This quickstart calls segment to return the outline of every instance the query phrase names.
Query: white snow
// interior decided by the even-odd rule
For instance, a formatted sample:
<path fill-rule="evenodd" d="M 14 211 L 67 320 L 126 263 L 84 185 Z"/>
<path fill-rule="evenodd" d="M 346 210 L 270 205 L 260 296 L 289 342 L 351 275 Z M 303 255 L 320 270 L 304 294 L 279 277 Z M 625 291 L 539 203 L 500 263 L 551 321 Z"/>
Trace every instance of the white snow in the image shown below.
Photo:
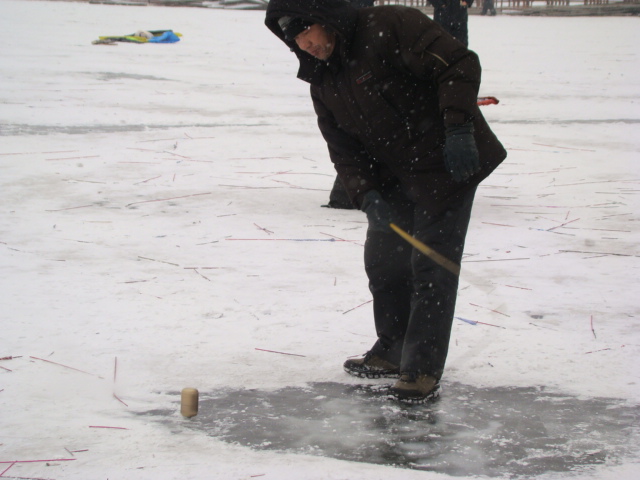
<path fill-rule="evenodd" d="M 271 389 L 322 381 L 351 383 L 341 366 L 346 357 L 365 352 L 375 340 L 362 254 L 366 223 L 362 212 L 325 209 L 334 173 L 308 97 L 308 86 L 295 78 L 296 57 L 263 26 L 264 12 L 187 8 L 113 6 L 78 3 L 5 0 L 0 3 L 0 293 L 0 357 L 18 357 L 0 361 L 0 462 L 0 476 L 65 479 L 436 479 L 445 475 L 309 456 L 250 450 L 183 427 L 178 407 L 180 389 L 194 386 L 203 394 L 229 387 Z M 469 25 L 471 47 L 480 54 L 484 72 L 481 94 L 500 97 L 500 104 L 482 109 L 509 152 L 508 160 L 480 187 L 469 233 L 456 315 L 484 324 L 455 321 L 445 381 L 478 386 L 543 386 L 549 391 L 573 396 L 618 398 L 635 406 L 640 400 L 638 303 L 639 247 L 639 30 L 637 17 L 553 18 L 472 16 Z M 183 34 L 182 41 L 171 45 L 145 44 L 91 45 L 98 36 L 170 28 Z M 637 456 L 620 466 L 606 464 L 582 474 L 581 478 L 628 480 L 640 476 Z M 169 408 L 176 413 L 163 424 L 155 418 L 131 413 Z M 544 478 L 568 478 L 574 474 L 549 474 Z"/>

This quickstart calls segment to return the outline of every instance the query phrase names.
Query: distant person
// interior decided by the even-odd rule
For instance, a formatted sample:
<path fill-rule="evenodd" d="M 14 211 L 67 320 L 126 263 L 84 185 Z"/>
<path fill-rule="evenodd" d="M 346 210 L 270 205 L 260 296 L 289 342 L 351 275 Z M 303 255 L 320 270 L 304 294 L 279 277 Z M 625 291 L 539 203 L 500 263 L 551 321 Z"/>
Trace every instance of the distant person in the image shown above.
<path fill-rule="evenodd" d="M 484 0 L 482 4 L 483 6 L 481 13 L 481 15 L 487 15 L 487 12 L 490 16 L 494 16 L 496 15 L 496 11 L 494 5 L 494 1 L 492 0 Z"/>
<path fill-rule="evenodd" d="M 428 0 L 434 8 L 434 20 L 443 27 L 444 30 L 466 46 L 468 46 L 468 9 L 473 5 L 473 0 Z"/>

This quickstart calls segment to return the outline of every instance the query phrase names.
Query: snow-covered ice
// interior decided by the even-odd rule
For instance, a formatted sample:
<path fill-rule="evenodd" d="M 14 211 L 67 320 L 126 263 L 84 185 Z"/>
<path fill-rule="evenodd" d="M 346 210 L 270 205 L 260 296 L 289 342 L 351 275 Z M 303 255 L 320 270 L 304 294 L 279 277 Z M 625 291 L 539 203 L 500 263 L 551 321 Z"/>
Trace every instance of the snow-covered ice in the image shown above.
<path fill-rule="evenodd" d="M 328 458 L 310 448 L 308 454 L 256 448 L 221 440 L 178 414 L 179 391 L 196 386 L 204 399 L 230 390 L 251 389 L 265 393 L 323 385 L 360 383 L 341 371 L 345 357 L 365 352 L 374 341 L 370 299 L 361 260 L 366 221 L 362 212 L 323 209 L 335 175 L 318 132 L 306 85 L 295 78 L 296 58 L 263 25 L 264 11 L 93 5 L 83 2 L 0 1 L 0 269 L 0 477 L 67 479 L 444 479 L 447 474 Z M 499 96 L 501 104 L 482 108 L 510 157 L 479 189 L 467 243 L 456 316 L 482 323 L 455 322 L 443 389 L 538 389 L 556 397 L 601 402 L 638 411 L 640 391 L 638 316 L 640 140 L 639 30 L 637 17 L 470 17 L 470 45 L 480 56 L 484 69 L 481 95 Z M 626 454 L 569 471 L 551 471 L 538 478 L 636 479 L 640 474 L 637 431 L 629 431 Z M 91 45 L 98 36 L 168 28 L 183 34 L 181 42 L 170 45 Z"/>

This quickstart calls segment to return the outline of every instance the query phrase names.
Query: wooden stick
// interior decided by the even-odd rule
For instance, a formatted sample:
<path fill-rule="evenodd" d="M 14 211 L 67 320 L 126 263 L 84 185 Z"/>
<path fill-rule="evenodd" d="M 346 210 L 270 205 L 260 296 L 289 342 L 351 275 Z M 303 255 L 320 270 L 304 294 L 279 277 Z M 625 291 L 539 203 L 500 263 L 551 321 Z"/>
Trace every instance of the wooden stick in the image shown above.
<path fill-rule="evenodd" d="M 594 328 L 593 323 L 593 315 L 591 315 L 590 320 L 590 324 L 591 330 L 594 336 L 594 338 L 597 338 Z"/>
<path fill-rule="evenodd" d="M 456 276 L 460 276 L 460 266 L 442 255 L 410 235 L 395 224 L 391 223 L 390 227 L 404 239 L 419 251 L 444 268 Z"/>

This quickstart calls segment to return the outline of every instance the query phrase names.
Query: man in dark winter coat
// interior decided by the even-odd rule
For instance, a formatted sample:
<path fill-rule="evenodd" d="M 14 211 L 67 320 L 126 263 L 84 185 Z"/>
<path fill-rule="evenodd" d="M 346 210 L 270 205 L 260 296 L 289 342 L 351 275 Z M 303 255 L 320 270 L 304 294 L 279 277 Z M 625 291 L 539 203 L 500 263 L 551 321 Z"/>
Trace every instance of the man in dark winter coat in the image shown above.
<path fill-rule="evenodd" d="M 468 9 L 473 5 L 473 0 L 428 0 L 434 8 L 434 20 L 439 24 L 451 35 L 466 46 L 468 46 Z"/>
<path fill-rule="evenodd" d="M 481 71 L 478 58 L 420 11 L 402 6 L 385 6 L 357 9 L 344 0 L 270 0 L 265 24 L 297 54 L 300 66 L 297 77 L 309 83 L 320 130 L 327 143 L 330 157 L 353 204 L 365 212 L 369 223 L 364 253 L 365 267 L 373 297 L 374 320 L 378 339 L 364 357 L 345 361 L 346 372 L 361 377 L 400 377 L 390 390 L 401 401 L 420 402 L 436 396 L 447 355 L 458 285 L 458 269 L 445 268 L 424 254 L 414 250 L 389 228 L 392 222 L 456 265 L 460 264 L 475 191 L 478 184 L 496 168 L 507 154 L 485 121 L 476 103 Z"/>

